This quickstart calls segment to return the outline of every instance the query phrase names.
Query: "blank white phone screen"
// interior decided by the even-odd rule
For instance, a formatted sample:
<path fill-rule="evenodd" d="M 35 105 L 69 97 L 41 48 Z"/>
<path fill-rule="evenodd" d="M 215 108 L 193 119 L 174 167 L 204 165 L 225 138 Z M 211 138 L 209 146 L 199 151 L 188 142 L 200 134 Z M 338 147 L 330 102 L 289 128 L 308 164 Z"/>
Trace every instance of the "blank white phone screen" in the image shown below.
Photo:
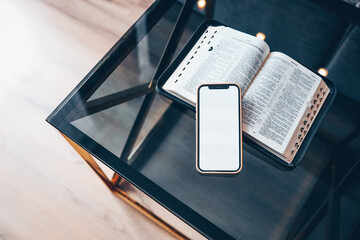
<path fill-rule="evenodd" d="M 198 103 L 198 155 L 198 167 L 203 171 L 237 171 L 240 167 L 240 137 L 241 127 L 240 120 L 241 113 L 240 106 L 240 91 L 238 87 L 234 85 L 228 85 L 228 89 L 211 89 L 206 85 L 199 88 Z"/>

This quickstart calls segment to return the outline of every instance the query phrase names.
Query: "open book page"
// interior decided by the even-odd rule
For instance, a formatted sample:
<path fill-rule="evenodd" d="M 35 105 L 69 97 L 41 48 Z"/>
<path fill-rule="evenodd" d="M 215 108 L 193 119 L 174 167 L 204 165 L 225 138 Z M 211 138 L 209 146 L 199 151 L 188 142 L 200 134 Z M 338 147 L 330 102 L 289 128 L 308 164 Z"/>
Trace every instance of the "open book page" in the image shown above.
<path fill-rule="evenodd" d="M 247 88 L 269 53 L 269 48 L 267 44 L 260 39 L 255 37 L 224 26 L 209 26 L 191 50 L 164 85 L 163 88 L 193 105 L 196 105 L 196 92 L 199 85 L 206 83 L 235 83 L 239 84 L 243 93 Z"/>
<path fill-rule="evenodd" d="M 243 97 L 243 130 L 252 137 L 278 153 L 283 155 L 294 133 L 298 130 L 297 127 L 303 116 L 322 79 L 314 73 L 284 54 L 277 52 L 272 52 L 269 56 L 266 62 Z"/>

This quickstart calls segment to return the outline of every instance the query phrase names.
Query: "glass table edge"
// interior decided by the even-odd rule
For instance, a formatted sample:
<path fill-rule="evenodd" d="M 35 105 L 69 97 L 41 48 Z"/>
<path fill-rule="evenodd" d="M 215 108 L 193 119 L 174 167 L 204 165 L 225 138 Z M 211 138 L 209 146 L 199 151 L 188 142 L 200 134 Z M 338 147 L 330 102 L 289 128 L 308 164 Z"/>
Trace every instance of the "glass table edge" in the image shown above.
<path fill-rule="evenodd" d="M 54 116 L 51 120 L 47 122 L 59 131 L 93 156 L 133 185 L 155 201 L 181 219 L 190 226 L 206 237 L 210 238 L 233 239 L 233 237 L 229 235 L 224 231 L 169 193 L 136 170 L 121 160 L 116 156 L 76 128 L 69 123 Z"/>
<path fill-rule="evenodd" d="M 88 136 L 66 121 L 66 117 L 69 113 L 81 100 L 73 98 L 81 91 L 87 90 L 87 87 L 97 80 L 96 77 L 103 69 L 107 70 L 114 65 L 114 53 L 123 47 L 128 47 L 128 41 L 137 24 L 145 18 L 155 10 L 162 11 L 166 8 L 174 4 L 175 0 L 170 1 L 166 0 L 156 0 L 150 7 L 129 29 L 79 83 L 67 96 L 52 112 L 46 119 L 47 122 L 63 134 L 81 147 L 144 193 L 172 213 L 181 219 L 190 226 L 206 237 L 211 238 L 233 239 L 233 237 L 215 225 L 156 184 L 142 174 L 123 162 L 116 156 L 93 140 Z"/>

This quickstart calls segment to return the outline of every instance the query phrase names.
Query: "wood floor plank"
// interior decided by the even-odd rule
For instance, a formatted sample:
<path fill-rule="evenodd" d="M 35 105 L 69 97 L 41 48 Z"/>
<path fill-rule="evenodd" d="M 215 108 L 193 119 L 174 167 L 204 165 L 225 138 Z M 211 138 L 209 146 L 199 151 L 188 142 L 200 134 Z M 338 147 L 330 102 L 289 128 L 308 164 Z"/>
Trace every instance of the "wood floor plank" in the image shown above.
<path fill-rule="evenodd" d="M 17 0 L 13 1 L 0 1 L 0 26 L 2 30 L 0 41 L 0 60 L 2 75 L 0 79 L 0 225 L 0 239 L 172 239 L 173 237 L 113 195 L 97 177 L 81 158 L 52 126 L 46 123 L 45 119 L 50 113 L 90 70 L 118 39 L 151 4 L 153 0 L 111 1 L 92 0 L 86 1 Z"/>

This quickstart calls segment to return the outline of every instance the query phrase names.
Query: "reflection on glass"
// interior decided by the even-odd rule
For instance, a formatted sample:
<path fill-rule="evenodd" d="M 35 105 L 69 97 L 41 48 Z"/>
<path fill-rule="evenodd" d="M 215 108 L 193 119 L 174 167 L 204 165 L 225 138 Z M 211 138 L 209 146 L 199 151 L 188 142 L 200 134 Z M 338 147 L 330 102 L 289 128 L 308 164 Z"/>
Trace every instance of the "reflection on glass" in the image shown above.
<path fill-rule="evenodd" d="M 320 68 L 318 71 L 319 74 L 325 77 L 328 75 L 328 71 L 324 68 Z"/>
<path fill-rule="evenodd" d="M 261 38 L 259 39 L 265 40 L 266 36 L 264 33 L 260 32 L 259 31 L 256 35 L 256 37 Z"/>
<path fill-rule="evenodd" d="M 199 9 L 203 9 L 206 5 L 206 1 L 204 0 L 198 0 L 197 4 Z"/>

